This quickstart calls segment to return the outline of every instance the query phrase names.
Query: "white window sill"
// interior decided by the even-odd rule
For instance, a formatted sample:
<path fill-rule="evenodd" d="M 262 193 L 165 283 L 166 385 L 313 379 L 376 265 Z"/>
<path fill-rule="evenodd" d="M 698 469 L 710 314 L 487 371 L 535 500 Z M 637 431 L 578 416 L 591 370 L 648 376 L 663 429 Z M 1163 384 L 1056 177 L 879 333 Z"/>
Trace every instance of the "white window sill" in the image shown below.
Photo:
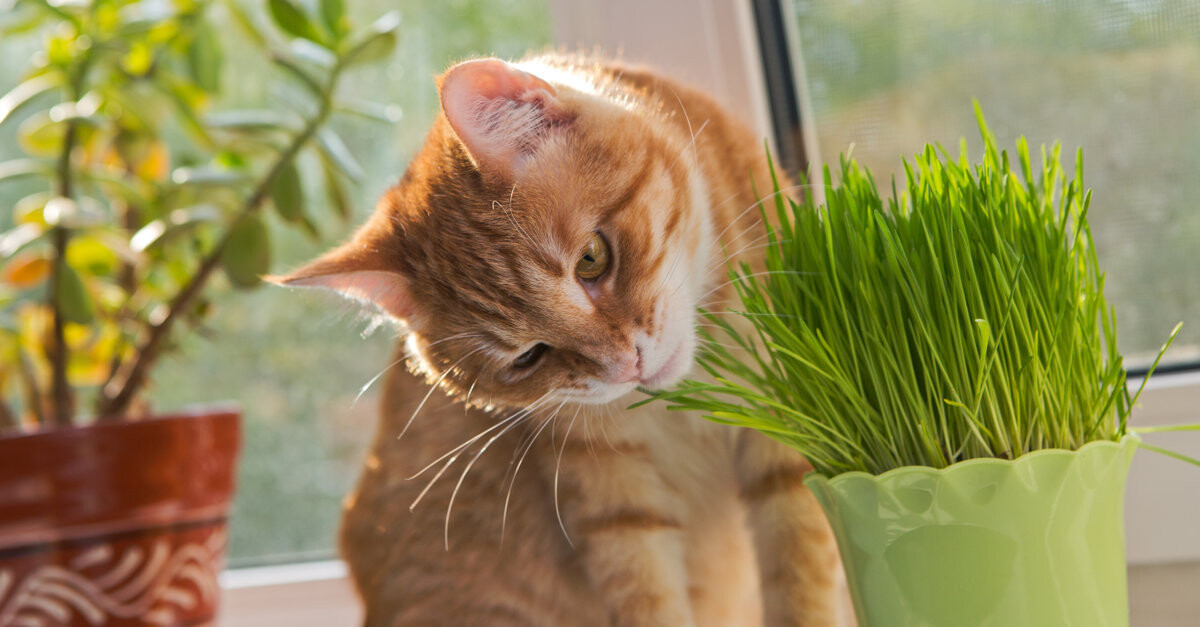
<path fill-rule="evenodd" d="M 356 627 L 362 624 L 362 612 L 341 561 L 331 561 L 228 571 L 222 575 L 223 601 L 219 627 L 256 627 L 282 625 L 293 627 Z M 1192 591 L 1200 588 L 1200 562 L 1130 566 L 1129 587 L 1132 624 L 1160 627 L 1183 627 L 1192 625 L 1200 605 Z"/>
<path fill-rule="evenodd" d="M 363 616 L 359 601 L 348 578 L 345 565 L 342 561 L 332 560 L 233 570 L 223 572 L 220 581 L 223 591 L 218 623 L 218 627 L 259 627 L 271 625 L 286 625 L 290 627 L 352 627 L 362 624 Z"/>

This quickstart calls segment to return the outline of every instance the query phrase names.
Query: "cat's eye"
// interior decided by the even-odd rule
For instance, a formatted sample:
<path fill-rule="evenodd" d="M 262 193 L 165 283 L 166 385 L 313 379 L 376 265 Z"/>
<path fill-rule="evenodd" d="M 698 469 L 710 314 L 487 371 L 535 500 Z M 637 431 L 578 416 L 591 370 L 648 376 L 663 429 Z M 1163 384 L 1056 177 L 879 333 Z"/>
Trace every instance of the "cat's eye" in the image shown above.
<path fill-rule="evenodd" d="M 517 357 L 511 366 L 515 369 L 524 369 L 533 366 L 548 350 L 549 346 L 544 343 L 538 343 Z"/>
<path fill-rule="evenodd" d="M 594 232 L 576 264 L 576 273 L 579 278 L 586 280 L 595 280 L 606 272 L 610 264 L 611 259 L 610 250 L 607 242 L 599 232 Z"/>

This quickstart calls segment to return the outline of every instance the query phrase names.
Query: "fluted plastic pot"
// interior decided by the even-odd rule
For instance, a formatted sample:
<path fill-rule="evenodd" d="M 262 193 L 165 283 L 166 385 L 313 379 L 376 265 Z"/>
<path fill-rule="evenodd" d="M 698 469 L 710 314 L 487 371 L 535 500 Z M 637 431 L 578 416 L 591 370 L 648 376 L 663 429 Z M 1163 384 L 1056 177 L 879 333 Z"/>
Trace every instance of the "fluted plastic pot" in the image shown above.
<path fill-rule="evenodd" d="M 1119 442 L 1092 442 L 1075 451 L 1050 449 L 1033 452 L 1014 460 L 972 459 L 943 469 L 903 467 L 875 476 L 855 471 L 831 478 L 813 473 L 805 481 L 822 506 L 836 534 L 860 627 L 1032 627 L 1045 626 L 1128 627 L 1129 621 L 1123 523 L 1123 494 L 1129 467 L 1139 440 L 1129 435 Z"/>

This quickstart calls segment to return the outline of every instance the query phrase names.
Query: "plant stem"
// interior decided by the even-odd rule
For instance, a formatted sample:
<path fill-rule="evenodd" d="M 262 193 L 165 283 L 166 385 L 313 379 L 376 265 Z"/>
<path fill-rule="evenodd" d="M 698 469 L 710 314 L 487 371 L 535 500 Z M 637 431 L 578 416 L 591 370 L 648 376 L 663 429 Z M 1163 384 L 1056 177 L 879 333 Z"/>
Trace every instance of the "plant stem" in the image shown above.
<path fill-rule="evenodd" d="M 191 304 L 204 288 L 208 280 L 220 264 L 223 252 L 229 243 L 235 226 L 258 210 L 269 194 L 273 181 L 316 133 L 327 117 L 332 107 L 331 94 L 341 67 L 336 67 L 330 72 L 319 110 L 279 156 L 246 200 L 228 229 L 202 262 L 193 276 L 170 302 L 167 314 L 161 322 L 151 328 L 147 340 L 138 350 L 119 387 L 110 384 L 102 393 L 98 403 L 97 419 L 104 421 L 121 419 L 128 410 L 133 400 L 145 385 L 148 372 L 160 355 L 169 332 L 177 319 Z"/>
<path fill-rule="evenodd" d="M 117 312 L 116 318 L 118 324 L 123 326 L 138 287 L 138 275 L 136 265 L 130 261 L 123 261 L 118 280 L 118 284 L 125 293 L 125 300 Z M 101 389 L 107 387 L 114 379 L 120 370 L 122 363 L 121 357 L 128 343 L 126 336 L 122 333 L 110 362 L 108 372 Z M 123 226 L 129 232 L 135 232 L 141 223 L 142 212 L 136 207 L 126 202 L 121 204 Z M 131 177 L 136 176 L 134 169 L 130 163 L 124 163 L 125 175 Z"/>
<path fill-rule="evenodd" d="M 39 388 L 29 357 L 21 350 L 17 364 L 24 390 L 28 410 L 33 417 L 34 423 L 39 425 L 45 423 L 44 404 L 44 398 Z"/>
<path fill-rule="evenodd" d="M 53 228 L 54 257 L 50 291 L 48 298 L 53 317 L 52 341 L 47 348 L 47 356 L 51 362 L 52 376 L 52 403 L 50 420 L 53 425 L 60 427 L 70 425 L 74 412 L 74 395 L 67 378 L 68 350 L 65 340 L 65 324 L 58 300 L 62 269 L 66 261 L 66 250 L 71 235 L 65 226 L 58 225 Z M 57 196 L 69 199 L 72 193 L 71 157 L 76 137 L 76 121 L 70 120 L 67 125 L 62 147 L 57 166 Z"/>
<path fill-rule="evenodd" d="M 20 426 L 18 418 L 6 402 L 0 399 L 0 433 Z"/>

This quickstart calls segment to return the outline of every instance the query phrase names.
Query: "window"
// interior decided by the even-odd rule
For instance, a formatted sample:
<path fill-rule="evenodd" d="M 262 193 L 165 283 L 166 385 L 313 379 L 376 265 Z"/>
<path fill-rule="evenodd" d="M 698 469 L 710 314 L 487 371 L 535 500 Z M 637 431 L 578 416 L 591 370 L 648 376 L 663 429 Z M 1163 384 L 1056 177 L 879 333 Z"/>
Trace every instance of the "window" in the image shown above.
<path fill-rule="evenodd" d="M 385 329 L 366 336 L 352 309 L 320 295 L 263 286 L 252 292 L 214 292 L 214 304 L 219 310 L 205 338 L 189 334 L 182 349 L 164 359 L 149 394 L 154 408 L 165 411 L 191 404 L 233 401 L 244 410 L 244 446 L 240 462 L 238 493 L 232 520 L 231 566 L 334 557 L 341 500 L 354 482 L 377 421 L 377 388 L 370 388 L 356 400 L 361 388 L 389 362 L 395 338 Z M 333 123 L 367 173 L 363 184 L 353 190 L 356 213 L 343 224 L 331 217 L 324 241 L 312 241 L 284 227 L 273 231 L 275 272 L 298 266 L 342 240 L 371 213 L 379 196 L 400 177 L 412 154 L 423 141 L 438 106 L 433 78 L 456 60 L 472 55 L 520 56 L 549 42 L 549 20 L 544 0 L 457 0 L 444 2 L 359 0 L 345 3 L 357 23 L 365 24 L 392 9 L 402 14 L 399 47 L 389 62 L 354 71 L 342 84 L 343 96 L 385 104 L 401 120 L 389 125 L 339 115 Z M 274 107 L 286 96 L 277 91 L 282 83 L 262 54 L 243 38 L 234 21 L 220 3 L 214 3 L 212 16 L 219 21 L 226 60 L 237 59 L 239 72 L 225 71 L 222 99 L 209 110 Z M 0 49 L 6 59 L 26 60 L 43 43 L 36 33 L 2 38 Z M 18 184 L 0 187 L 0 229 L 9 228 L 13 202 L 33 191 Z M 0 161 L 18 156 L 16 120 L 0 129 Z M 17 85 L 25 62 L 0 63 L 0 85 Z M 262 10 L 266 2 L 237 0 L 249 10 Z M 308 170 L 311 181 L 322 178 L 315 163 Z M 333 212 L 312 211 L 323 219 Z M 325 198 L 310 190 L 309 198 Z"/>
<path fill-rule="evenodd" d="M 1200 276 L 1195 271 L 1195 248 L 1200 239 L 1200 216 L 1194 200 L 1200 192 L 1200 120 L 1194 112 L 1200 99 L 1200 4 L 1168 0 L 1088 0 L 1072 2 L 973 0 L 923 0 L 868 2 L 792 0 L 813 122 L 821 160 L 836 163 L 838 154 L 849 151 L 882 181 L 902 174 L 899 157 L 915 154 L 925 142 L 938 141 L 956 154 L 960 136 L 978 150 L 978 134 L 971 101 L 977 99 L 1001 145 L 1012 146 L 1018 134 L 1025 134 L 1033 148 L 1060 140 L 1069 168 L 1077 146 L 1083 148 L 1086 164 L 1085 182 L 1095 190 L 1090 215 L 1098 252 L 1108 273 L 1107 292 L 1118 313 L 1121 348 L 1134 368 L 1151 361 L 1175 324 L 1184 319 L 1185 328 L 1168 355 L 1168 362 L 1196 361 L 1200 353 Z"/>
<path fill-rule="evenodd" d="M 809 134 L 801 139 L 776 130 L 777 142 L 804 140 L 791 150 L 814 164 L 836 162 L 840 153 L 849 152 L 881 181 L 903 174 L 899 159 L 915 154 L 926 142 L 940 142 L 955 154 L 961 137 L 977 152 L 980 144 L 971 101 L 977 98 L 1000 145 L 1011 146 L 1022 133 L 1033 147 L 1061 140 L 1066 167 L 1073 165 L 1075 147 L 1083 147 L 1086 185 L 1094 189 L 1089 218 L 1107 280 L 1106 292 L 1117 313 L 1119 340 L 1135 385 L 1176 323 L 1184 320 L 1184 328 L 1133 415 L 1134 425 L 1193 424 L 1200 385 L 1200 275 L 1195 270 L 1200 223 L 1195 199 L 1200 192 L 1200 33 L 1200 5 L 1182 0 L 1083 0 L 1072 2 L 1029 0 L 775 0 L 755 1 L 769 82 L 795 79 L 798 86 L 790 106 L 786 94 L 772 94 L 772 107 L 794 106 L 800 111 L 772 112 L 775 122 L 792 120 Z M 1173 460 L 1142 451 L 1133 466 L 1126 493 L 1127 558 L 1134 565 L 1200 560 L 1200 542 L 1193 530 L 1200 508 L 1190 496 L 1200 490 L 1200 479 Z M 1147 582 L 1169 576 L 1147 565 L 1130 580 L 1135 623 L 1150 621 L 1150 597 L 1176 607 L 1179 601 L 1154 595 Z M 1149 443 L 1200 456 L 1200 436 L 1167 433 L 1144 436 Z M 790 53 L 790 64 L 771 57 Z"/>

